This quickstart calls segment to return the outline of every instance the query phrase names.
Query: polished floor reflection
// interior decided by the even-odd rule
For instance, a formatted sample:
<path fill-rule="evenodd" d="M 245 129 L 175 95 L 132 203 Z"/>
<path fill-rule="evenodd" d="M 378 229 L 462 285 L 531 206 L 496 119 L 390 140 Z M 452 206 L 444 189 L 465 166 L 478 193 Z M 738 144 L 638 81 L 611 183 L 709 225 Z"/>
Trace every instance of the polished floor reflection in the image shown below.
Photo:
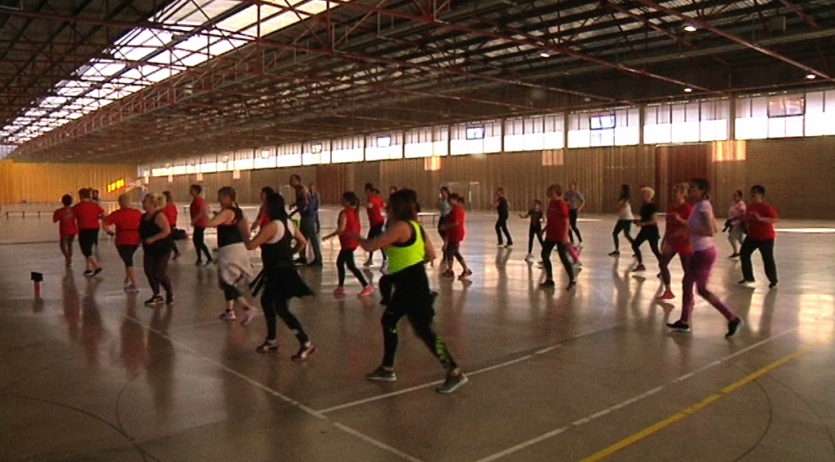
<path fill-rule="evenodd" d="M 753 287 L 738 286 L 739 264 L 720 257 L 711 285 L 746 322 L 739 335 L 726 341 L 724 319 L 704 302 L 697 303 L 691 334 L 669 333 L 664 324 L 678 316 L 680 297 L 668 305 L 652 301 L 660 290 L 656 263 L 650 256 L 645 274 L 628 273 L 632 258 L 609 258 L 611 218 L 599 217 L 581 223 L 586 241 L 578 287 L 570 293 L 558 289 L 566 282 L 557 263 L 558 291 L 537 291 L 541 269 L 524 261 L 527 230 L 523 220 L 513 221 L 514 249 L 497 248 L 489 215 L 472 214 L 463 251 L 475 273 L 470 282 L 441 280 L 436 267 L 429 270 L 438 295 L 437 327 L 472 380 L 450 397 L 432 391 L 443 372 L 404 322 L 396 384 L 368 383 L 362 376 L 378 365 L 382 352 L 378 298 L 334 297 L 336 243 L 325 243 L 327 265 L 323 270 L 303 269 L 303 275 L 319 295 L 292 305 L 320 350 L 304 364 L 290 361 L 296 340 L 280 326 L 281 351 L 275 355 L 257 355 L 254 350 L 266 333 L 260 316 L 248 327 L 216 320 L 223 303 L 214 268 L 195 268 L 190 244 L 171 271 L 177 298 L 174 307 L 153 309 L 141 305 L 149 292 L 127 297 L 122 291 L 122 269 L 115 251 L 104 241 L 100 250 L 106 269 L 101 278 L 86 280 L 79 255 L 74 268 L 65 269 L 55 243 L 0 245 L 0 460 L 186 461 L 347 460 L 577 460 L 588 456 L 626 460 L 835 460 L 835 235 L 781 232 L 776 249 L 781 286 L 769 291 L 757 255 L 753 261 L 760 281 Z M 46 274 L 42 300 L 33 300 L 30 270 Z M 808 228 L 810 224 L 785 222 L 780 228 Z M 13 240 L 14 228 L 4 227 L 4 240 Z M 729 254 L 728 243 L 719 239 L 720 253 Z M 349 276 L 349 295 L 360 291 Z M 681 279 L 681 269 L 673 264 L 673 279 Z M 377 282 L 377 267 L 368 274 Z"/>

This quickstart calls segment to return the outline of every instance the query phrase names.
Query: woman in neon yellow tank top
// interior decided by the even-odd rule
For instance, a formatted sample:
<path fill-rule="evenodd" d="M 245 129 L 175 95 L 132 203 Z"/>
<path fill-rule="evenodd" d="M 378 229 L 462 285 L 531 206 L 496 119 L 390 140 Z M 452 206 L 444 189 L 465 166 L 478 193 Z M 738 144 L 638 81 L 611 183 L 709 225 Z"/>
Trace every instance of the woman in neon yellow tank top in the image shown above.
<path fill-rule="evenodd" d="M 417 220 L 417 195 L 413 190 L 401 189 L 391 195 L 388 204 L 389 224 L 384 234 L 371 240 L 361 238 L 360 243 L 364 250 L 371 252 L 383 249 L 389 260 L 388 277 L 393 288 L 393 293 L 382 318 L 384 342 L 384 353 L 382 365 L 365 377 L 370 381 L 395 382 L 394 362 L 398 341 L 397 325 L 404 315 L 409 318 L 415 332 L 438 359 L 446 372 L 446 381 L 435 390 L 441 393 L 452 393 L 468 381 L 452 357 L 442 339 L 438 337 L 432 325 L 434 295 L 431 291 L 424 264 L 436 258 L 435 249 Z"/>

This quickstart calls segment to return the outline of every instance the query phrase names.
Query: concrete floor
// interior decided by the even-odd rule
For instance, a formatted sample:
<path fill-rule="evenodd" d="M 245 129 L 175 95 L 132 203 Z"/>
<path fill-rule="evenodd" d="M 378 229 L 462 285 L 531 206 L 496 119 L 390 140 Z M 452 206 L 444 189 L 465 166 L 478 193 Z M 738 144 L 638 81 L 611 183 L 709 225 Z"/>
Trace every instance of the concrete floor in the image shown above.
<path fill-rule="evenodd" d="M 439 297 L 437 327 L 472 380 L 452 396 L 437 395 L 432 388 L 441 377 L 440 367 L 403 323 L 397 384 L 367 383 L 362 376 L 378 365 L 382 350 L 378 299 L 334 298 L 336 242 L 326 243 L 326 268 L 302 272 L 319 296 L 292 303 L 320 351 L 302 365 L 289 361 L 297 345 L 286 329 L 280 326 L 281 352 L 275 355 L 258 355 L 253 350 L 265 335 L 261 316 L 247 328 L 215 319 L 223 304 L 214 268 L 194 268 L 191 245 L 171 271 L 178 300 L 171 310 L 142 307 L 148 292 L 128 297 L 121 291 L 122 269 L 115 250 L 104 242 L 101 251 L 106 270 L 99 279 L 85 280 L 81 258 L 66 272 L 55 242 L 0 246 L 0 461 L 45 460 L 123 461 L 400 460 L 575 460 L 590 456 L 620 460 L 835 460 L 835 316 L 835 234 L 782 232 L 778 239 L 779 288 L 769 291 L 755 255 L 758 284 L 740 288 L 738 264 L 721 257 L 710 285 L 747 323 L 736 337 L 726 341 L 724 319 L 702 301 L 697 306 L 692 334 L 669 333 L 663 323 L 678 316 L 680 298 L 670 305 L 652 302 L 659 289 L 654 258 L 640 277 L 628 273 L 632 258 L 609 258 L 611 217 L 581 223 L 585 234 L 584 268 L 574 293 L 537 291 L 541 270 L 524 262 L 525 222 L 516 218 L 511 225 L 518 242 L 513 250 L 496 249 L 490 216 L 473 214 L 463 250 L 475 273 L 470 284 L 439 279 L 437 269 L 429 270 Z M 55 232 L 48 221 L 11 222 L 0 225 L 5 241 L 31 241 L 34 227 Z M 44 299 L 33 302 L 29 271 L 45 272 Z M 730 254 L 726 240 L 718 240 L 722 256 Z M 781 228 L 803 228 L 809 224 L 789 222 Z M 680 279 L 682 270 L 673 264 L 673 279 Z M 557 264 L 558 287 L 566 282 Z M 350 293 L 360 290 L 349 277 Z"/>

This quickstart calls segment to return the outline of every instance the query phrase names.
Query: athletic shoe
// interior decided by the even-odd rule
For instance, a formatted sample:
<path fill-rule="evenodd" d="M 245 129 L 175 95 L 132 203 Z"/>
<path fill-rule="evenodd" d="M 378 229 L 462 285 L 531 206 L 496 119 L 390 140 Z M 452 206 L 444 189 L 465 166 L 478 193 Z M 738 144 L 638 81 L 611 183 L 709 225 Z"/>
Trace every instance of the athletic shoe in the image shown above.
<path fill-rule="evenodd" d="M 748 284 L 756 282 L 753 280 L 743 279 L 737 282 L 741 285 Z"/>
<path fill-rule="evenodd" d="M 576 281 L 570 281 L 568 285 L 566 287 L 566 291 L 569 291 L 575 288 L 576 286 Z"/>
<path fill-rule="evenodd" d="M 691 330 L 690 325 L 679 320 L 673 323 L 667 323 L 667 327 L 668 327 L 674 330 L 684 332 L 688 332 Z"/>
<path fill-rule="evenodd" d="M 143 303 L 146 305 L 154 305 L 161 304 L 165 301 L 164 300 L 161 295 L 155 295 L 150 298 Z"/>
<path fill-rule="evenodd" d="M 728 338 L 734 336 L 743 322 L 741 318 L 737 318 L 737 319 L 728 322 L 728 330 L 724 337 Z"/>
<path fill-rule="evenodd" d="M 236 320 L 236 314 L 234 310 L 226 310 L 219 315 L 219 319 L 228 321 L 232 321 Z"/>
<path fill-rule="evenodd" d="M 529 262 L 533 260 L 534 258 L 533 254 L 527 254 L 524 260 Z"/>
<path fill-rule="evenodd" d="M 181 256 L 181 252 L 177 252 L 172 256 L 172 260 L 176 260 Z"/>
<path fill-rule="evenodd" d="M 773 288 L 777 287 L 777 282 L 771 282 L 769 285 L 769 289 L 773 289 Z"/>
<path fill-rule="evenodd" d="M 135 294 L 140 292 L 139 288 L 132 284 L 125 287 L 124 291 L 129 294 Z"/>
<path fill-rule="evenodd" d="M 473 274 L 471 270 L 468 268 L 462 272 L 459 276 L 458 279 L 461 280 L 465 279 Z"/>
<path fill-rule="evenodd" d="M 397 380 L 396 375 L 394 370 L 385 369 L 381 366 L 365 376 L 366 380 L 380 382 L 394 382 Z"/>
<path fill-rule="evenodd" d="M 91 277 L 93 273 L 93 271 L 89 270 L 85 270 L 83 274 L 86 277 Z"/>
<path fill-rule="evenodd" d="M 256 347 L 256 352 L 260 353 L 264 353 L 275 352 L 279 350 L 279 345 L 277 340 L 265 340 L 262 344 Z"/>
<path fill-rule="evenodd" d="M 582 263 L 579 262 L 572 265 L 572 269 L 574 274 L 575 279 L 576 278 L 582 270 Z"/>
<path fill-rule="evenodd" d="M 103 270 L 103 268 L 99 267 L 92 272 L 91 277 L 94 277 L 101 273 Z"/>
<path fill-rule="evenodd" d="M 297 265 L 306 265 L 307 263 L 307 262 L 306 258 L 301 258 L 301 257 L 296 259 L 292 262 Z"/>
<path fill-rule="evenodd" d="M 509 248 L 513 247 L 513 243 L 512 242 L 508 242 L 505 246 L 505 248 Z"/>
<path fill-rule="evenodd" d="M 442 277 L 454 277 L 455 275 L 453 270 L 449 269 L 448 269 L 441 274 Z"/>
<path fill-rule="evenodd" d="M 310 341 L 299 347 L 299 351 L 290 358 L 294 361 L 299 361 L 304 360 L 314 353 L 316 351 L 316 347 Z"/>
<path fill-rule="evenodd" d="M 318 260 L 315 260 L 309 264 L 309 266 L 318 267 L 322 267 L 323 265 L 322 261 Z"/>
<path fill-rule="evenodd" d="M 203 266 L 203 262 L 202 259 L 198 259 L 197 261 L 196 259 L 195 266 Z"/>
<path fill-rule="evenodd" d="M 357 294 L 358 297 L 362 297 L 370 295 L 375 292 L 376 289 L 371 285 L 370 284 L 366 286 Z"/>
<path fill-rule="evenodd" d="M 173 294 L 167 294 L 166 296 L 165 303 L 168 305 L 173 305 L 175 301 Z"/>
<path fill-rule="evenodd" d="M 497 245 L 497 247 L 504 247 L 504 243 L 502 242 L 498 242 Z"/>
<path fill-rule="evenodd" d="M 344 286 L 338 286 L 333 292 L 334 296 L 342 296 L 346 294 L 346 290 L 345 290 Z"/>
<path fill-rule="evenodd" d="M 635 272 L 641 272 L 646 270 L 645 266 L 643 264 L 639 264 L 633 268 L 632 271 Z"/>
<path fill-rule="evenodd" d="M 665 292 L 660 296 L 656 298 L 656 300 L 661 301 L 666 300 L 670 300 L 675 298 L 675 296 L 671 290 L 665 290 Z"/>
<path fill-rule="evenodd" d="M 203 264 L 203 267 L 207 267 L 213 264 L 214 262 L 214 260 L 210 259 Z"/>
<path fill-rule="evenodd" d="M 444 384 L 436 388 L 436 392 L 444 394 L 448 394 L 452 393 L 462 386 L 468 382 L 467 376 L 461 372 L 457 374 L 448 373 L 444 382 Z"/>
<path fill-rule="evenodd" d="M 243 318 L 241 321 L 241 325 L 246 326 L 250 324 L 253 319 L 257 316 L 257 312 L 253 309 L 248 309 L 244 311 Z"/>
<path fill-rule="evenodd" d="M 616 250 L 616 251 L 611 252 L 607 255 L 612 256 L 619 256 L 620 254 L 620 252 Z"/>
<path fill-rule="evenodd" d="M 555 282 L 552 280 L 546 280 L 546 281 L 542 283 L 537 286 L 541 289 L 555 288 Z"/>

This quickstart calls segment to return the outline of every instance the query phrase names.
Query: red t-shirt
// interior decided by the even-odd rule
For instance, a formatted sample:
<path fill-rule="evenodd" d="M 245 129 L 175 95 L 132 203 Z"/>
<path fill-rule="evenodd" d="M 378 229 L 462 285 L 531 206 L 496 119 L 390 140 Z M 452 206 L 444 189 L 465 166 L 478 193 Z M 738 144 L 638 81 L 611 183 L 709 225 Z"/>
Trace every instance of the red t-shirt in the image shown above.
<path fill-rule="evenodd" d="M 117 210 L 106 217 L 104 220 L 105 225 L 115 225 L 116 229 L 115 245 L 119 246 L 138 246 L 140 242 L 139 227 L 142 214 L 139 210 L 131 208 Z"/>
<path fill-rule="evenodd" d="M 373 206 L 367 209 L 370 226 L 375 226 L 383 224 L 385 221 L 382 211 L 384 206 L 383 200 L 381 199 L 379 195 L 373 194 L 368 197 L 368 203 Z"/>
<path fill-rule="evenodd" d="M 776 239 L 776 234 L 773 224 L 761 222 L 753 219 L 752 214 L 754 212 L 758 213 L 761 217 L 774 218 L 778 217 L 777 212 L 770 204 L 764 203 L 751 203 L 747 205 L 745 219 L 747 227 L 747 233 L 750 238 L 757 241 L 766 241 Z"/>
<path fill-rule="evenodd" d="M 546 240 L 554 242 L 568 242 L 568 237 L 567 232 L 568 228 L 569 208 L 568 203 L 560 199 L 549 201 L 547 213 L 546 236 Z"/>
<path fill-rule="evenodd" d="M 62 237 L 74 236 L 78 234 L 78 229 L 75 216 L 71 207 L 63 207 L 55 211 L 53 215 L 53 222 L 59 222 L 59 235 Z"/>
<path fill-rule="evenodd" d="M 194 228 L 206 228 L 208 225 L 208 217 L 204 216 L 195 222 L 194 220 L 198 217 L 205 206 L 205 202 L 204 198 L 200 196 L 196 196 L 193 200 L 190 205 L 190 216 L 194 224 Z"/>
<path fill-rule="evenodd" d="M 178 216 L 178 212 L 177 208 L 175 204 L 167 203 L 163 210 L 163 213 L 166 217 L 169 223 L 172 228 L 176 226 Z"/>
<path fill-rule="evenodd" d="M 91 201 L 81 201 L 72 208 L 77 221 L 78 228 L 81 230 L 95 230 L 99 229 L 99 218 L 104 214 L 104 210 L 97 204 Z"/>
<path fill-rule="evenodd" d="M 360 220 L 359 219 L 357 210 L 354 208 L 345 208 L 342 212 L 345 219 L 345 230 L 339 234 L 339 239 L 342 250 L 354 250 L 359 246 L 359 242 L 358 238 L 361 230 Z"/>
<path fill-rule="evenodd" d="M 458 243 L 463 241 L 466 233 L 465 226 L 466 214 L 462 206 L 457 204 L 452 206 L 450 211 L 446 218 L 446 224 L 456 224 L 458 225 L 447 229 L 447 239 L 452 242 Z"/>
<path fill-rule="evenodd" d="M 256 219 L 256 222 L 260 225 L 258 226 L 263 226 L 272 221 L 267 213 L 266 208 L 262 205 L 259 210 L 258 215 Z"/>
<path fill-rule="evenodd" d="M 685 233 L 672 238 L 672 234 L 686 228 L 686 223 L 680 223 L 668 218 L 666 222 L 665 234 L 671 236 L 668 241 L 679 254 L 688 254 L 692 252 L 689 242 L 689 236 Z M 671 204 L 667 210 L 667 215 L 677 214 L 679 218 L 687 220 L 692 212 L 693 208 L 691 204 L 685 202 L 679 205 Z"/>

